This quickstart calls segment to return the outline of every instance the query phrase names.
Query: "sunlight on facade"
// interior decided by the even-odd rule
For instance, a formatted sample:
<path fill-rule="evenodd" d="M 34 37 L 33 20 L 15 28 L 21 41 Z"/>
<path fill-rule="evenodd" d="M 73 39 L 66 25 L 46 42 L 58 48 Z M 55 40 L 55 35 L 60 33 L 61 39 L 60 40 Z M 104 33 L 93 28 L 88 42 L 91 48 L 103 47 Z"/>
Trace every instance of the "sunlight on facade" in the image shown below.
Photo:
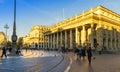
<path fill-rule="evenodd" d="M 33 26 L 30 30 L 29 34 L 27 35 L 23 38 L 24 44 L 22 45 L 27 46 L 33 48 L 42 48 L 44 43 L 48 44 L 47 43 L 47 41 L 44 37 L 44 32 L 48 30 L 50 28 L 47 26 L 41 26 L 37 25 L 39 26 Z"/>
<path fill-rule="evenodd" d="M 49 31 L 45 35 L 48 39 L 48 48 L 54 49 L 57 48 L 61 48 L 63 45 L 63 47 L 71 49 L 75 47 L 82 47 L 86 45 L 91 45 L 92 48 L 97 48 L 99 51 L 100 49 L 107 50 L 120 50 L 120 19 L 120 15 L 102 6 L 98 6 L 95 8 L 91 8 L 90 10 L 86 11 L 81 14 L 79 14 L 68 19 L 64 21 L 58 23 L 51 26 Z"/>
<path fill-rule="evenodd" d="M 97 48 L 95 49 L 102 50 L 100 49 L 107 50 L 120 50 L 120 19 L 120 15 L 102 6 L 98 6 L 95 8 L 91 8 L 91 9 L 80 14 L 74 16 L 70 18 L 58 23 L 53 25 L 48 28 L 49 27 L 44 27 L 47 29 L 42 31 L 39 28 L 39 26 L 34 26 L 36 27 L 31 28 L 30 32 L 24 39 L 24 44 L 32 45 L 32 43 L 39 43 L 38 39 L 40 38 L 41 39 L 40 42 L 44 42 L 45 41 L 43 41 L 46 37 L 46 44 L 44 43 L 43 44 L 42 48 L 57 49 L 62 48 L 60 47 L 64 47 L 70 49 L 71 49 L 75 47 L 81 47 L 89 45 L 94 49 Z M 39 33 L 40 33 L 40 37 L 39 37 Z M 42 28 L 41 26 L 40 28 Z"/>
<path fill-rule="evenodd" d="M 5 44 L 6 38 L 4 33 L 2 32 L 0 32 L 0 48 L 4 46 Z"/>

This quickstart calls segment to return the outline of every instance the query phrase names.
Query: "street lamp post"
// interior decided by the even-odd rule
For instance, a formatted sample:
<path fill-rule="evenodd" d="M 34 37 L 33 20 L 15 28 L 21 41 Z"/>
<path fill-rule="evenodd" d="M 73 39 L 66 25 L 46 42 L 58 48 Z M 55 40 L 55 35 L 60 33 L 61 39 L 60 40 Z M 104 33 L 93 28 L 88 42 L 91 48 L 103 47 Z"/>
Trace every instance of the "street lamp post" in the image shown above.
<path fill-rule="evenodd" d="M 3 27 L 6 29 L 6 49 L 7 47 L 7 29 L 9 29 L 9 26 L 7 24 Z"/>

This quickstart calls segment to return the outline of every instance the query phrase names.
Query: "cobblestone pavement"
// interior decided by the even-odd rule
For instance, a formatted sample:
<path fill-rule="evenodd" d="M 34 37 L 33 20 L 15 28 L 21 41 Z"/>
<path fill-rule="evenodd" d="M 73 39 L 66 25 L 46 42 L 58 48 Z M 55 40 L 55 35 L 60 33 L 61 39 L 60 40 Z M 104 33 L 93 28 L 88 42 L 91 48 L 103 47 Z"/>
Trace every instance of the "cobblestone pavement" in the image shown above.
<path fill-rule="evenodd" d="M 5 59 L 6 58 L 0 59 L 0 72 L 120 72 L 120 54 L 109 54 L 95 55 L 95 59 L 92 58 L 92 63 L 90 66 L 88 63 L 87 58 L 83 59 L 76 60 L 75 55 L 72 53 L 68 53 L 62 54 L 52 51 L 39 51 L 35 50 L 31 51 L 30 50 L 26 52 L 25 50 L 22 51 L 23 55 L 24 56 L 14 57 L 7 57 L 9 58 Z"/>
<path fill-rule="evenodd" d="M 74 54 L 69 54 L 69 55 L 72 59 L 72 63 L 71 67 L 70 72 L 120 72 L 120 55 L 114 54 L 108 54 L 96 55 L 94 56 L 95 58 L 96 59 L 92 58 L 92 62 L 91 65 L 88 64 L 87 57 L 84 61 L 83 59 L 79 60 L 75 60 L 75 58 Z"/>
<path fill-rule="evenodd" d="M 36 51 L 38 50 L 34 51 L 34 50 L 32 51 L 26 51 L 28 52 L 24 51 L 22 52 L 24 56 L 15 57 L 11 57 L 0 59 L 0 72 L 64 72 L 66 69 L 69 63 L 69 59 L 68 57 L 53 51 L 49 52 L 43 51 Z"/>

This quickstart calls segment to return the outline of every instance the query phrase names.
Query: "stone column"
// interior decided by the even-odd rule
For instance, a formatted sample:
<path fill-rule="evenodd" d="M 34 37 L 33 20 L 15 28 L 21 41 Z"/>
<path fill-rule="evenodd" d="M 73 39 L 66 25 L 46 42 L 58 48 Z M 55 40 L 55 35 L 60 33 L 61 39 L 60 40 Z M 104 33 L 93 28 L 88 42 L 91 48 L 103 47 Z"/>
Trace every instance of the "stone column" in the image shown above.
<path fill-rule="evenodd" d="M 42 49 L 46 48 L 45 47 L 45 36 L 43 36 L 43 42 Z"/>
<path fill-rule="evenodd" d="M 111 27 L 109 28 L 110 30 L 110 48 L 112 51 L 113 47 L 113 43 L 112 45 L 113 39 L 113 31 Z"/>
<path fill-rule="evenodd" d="M 109 50 L 108 47 L 108 30 L 106 30 L 105 34 L 106 32 L 106 49 Z"/>
<path fill-rule="evenodd" d="M 61 31 L 60 33 L 61 37 L 60 35 L 60 43 L 61 41 L 60 46 L 61 48 L 63 45 L 63 36 Z"/>
<path fill-rule="evenodd" d="M 117 50 L 120 50 L 120 37 L 119 28 L 117 31 Z"/>
<path fill-rule="evenodd" d="M 70 47 L 72 50 L 73 46 L 72 35 L 72 29 L 70 29 Z"/>
<path fill-rule="evenodd" d="M 120 32 L 119 30 L 118 37 L 118 47 L 120 51 Z"/>
<path fill-rule="evenodd" d="M 58 43 L 59 39 L 58 36 L 59 36 L 57 32 L 57 37 L 56 46 L 58 49 Z"/>
<path fill-rule="evenodd" d="M 82 35 L 81 37 L 81 31 L 80 29 L 79 36 L 79 45 L 82 46 L 82 37 L 81 39 Z"/>
<path fill-rule="evenodd" d="M 88 31 L 87 33 L 89 34 L 86 34 L 90 37 L 87 37 L 88 43 L 89 45 L 91 42 L 91 28 L 88 28 L 87 32 Z"/>
<path fill-rule="evenodd" d="M 65 30 L 65 48 L 69 47 L 68 46 L 67 39 L 67 30 Z"/>
<path fill-rule="evenodd" d="M 50 41 L 50 36 L 48 34 L 48 41 L 47 45 L 48 47 L 46 48 L 50 48 L 50 43 L 49 45 Z"/>
<path fill-rule="evenodd" d="M 119 37 L 118 34 L 118 30 L 116 30 L 116 48 L 118 51 L 118 42 L 119 44 L 118 37 Z"/>
<path fill-rule="evenodd" d="M 75 33 L 76 31 L 75 35 L 76 33 L 75 37 L 76 35 L 75 39 L 76 37 L 76 47 L 78 47 L 80 43 L 79 40 L 80 42 L 79 37 L 79 33 L 78 28 L 77 26 Z"/>
<path fill-rule="evenodd" d="M 115 49 L 115 29 L 113 27 L 112 36 L 112 40 L 113 38 L 112 45 L 114 51 Z"/>
<path fill-rule="evenodd" d="M 53 35 L 53 49 L 55 49 L 55 41 L 56 43 L 55 38 L 55 32 Z"/>
<path fill-rule="evenodd" d="M 51 37 L 50 41 L 51 39 L 51 47 L 50 48 L 52 49 L 53 42 L 52 39 L 52 34 L 50 35 Z"/>
<path fill-rule="evenodd" d="M 103 47 L 103 30 L 101 25 L 98 25 L 97 28 L 97 41 L 99 45 L 98 46 L 98 50 L 101 50 Z"/>
<path fill-rule="evenodd" d="M 91 48 L 94 48 L 94 27 L 93 26 L 95 25 L 91 24 Z"/>
<path fill-rule="evenodd" d="M 48 35 L 48 48 L 50 48 L 50 35 Z"/>
<path fill-rule="evenodd" d="M 117 42 L 116 30 L 114 30 L 114 49 L 117 50 L 117 48 L 116 43 L 117 45 L 116 40 Z"/>
<path fill-rule="evenodd" d="M 82 44 L 83 46 L 86 42 L 86 33 L 85 26 L 83 26 L 83 28 L 81 32 L 81 36 L 82 40 L 81 38 Z"/>

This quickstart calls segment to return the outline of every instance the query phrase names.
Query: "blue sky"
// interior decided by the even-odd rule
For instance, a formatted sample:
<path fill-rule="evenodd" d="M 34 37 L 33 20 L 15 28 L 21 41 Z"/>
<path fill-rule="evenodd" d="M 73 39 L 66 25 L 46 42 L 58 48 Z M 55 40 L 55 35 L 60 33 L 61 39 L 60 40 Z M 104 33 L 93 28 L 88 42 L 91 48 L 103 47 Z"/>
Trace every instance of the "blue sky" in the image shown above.
<path fill-rule="evenodd" d="M 120 0 L 17 0 L 17 23 L 16 21 L 17 27 L 17 34 L 20 38 L 20 36 L 24 36 L 28 34 L 31 27 L 37 25 L 47 25 L 49 26 L 58 22 L 62 21 L 62 20 L 70 17 L 83 12 L 84 11 L 88 10 L 93 7 L 93 8 L 99 5 L 102 5 L 111 10 L 112 10 L 117 13 L 120 14 Z M 14 0 L 0 0 L 0 31 L 1 31 L 5 32 L 4 25 L 7 24 L 9 25 L 8 33 L 9 37 L 9 39 L 11 38 L 13 25 L 13 8 Z"/>

